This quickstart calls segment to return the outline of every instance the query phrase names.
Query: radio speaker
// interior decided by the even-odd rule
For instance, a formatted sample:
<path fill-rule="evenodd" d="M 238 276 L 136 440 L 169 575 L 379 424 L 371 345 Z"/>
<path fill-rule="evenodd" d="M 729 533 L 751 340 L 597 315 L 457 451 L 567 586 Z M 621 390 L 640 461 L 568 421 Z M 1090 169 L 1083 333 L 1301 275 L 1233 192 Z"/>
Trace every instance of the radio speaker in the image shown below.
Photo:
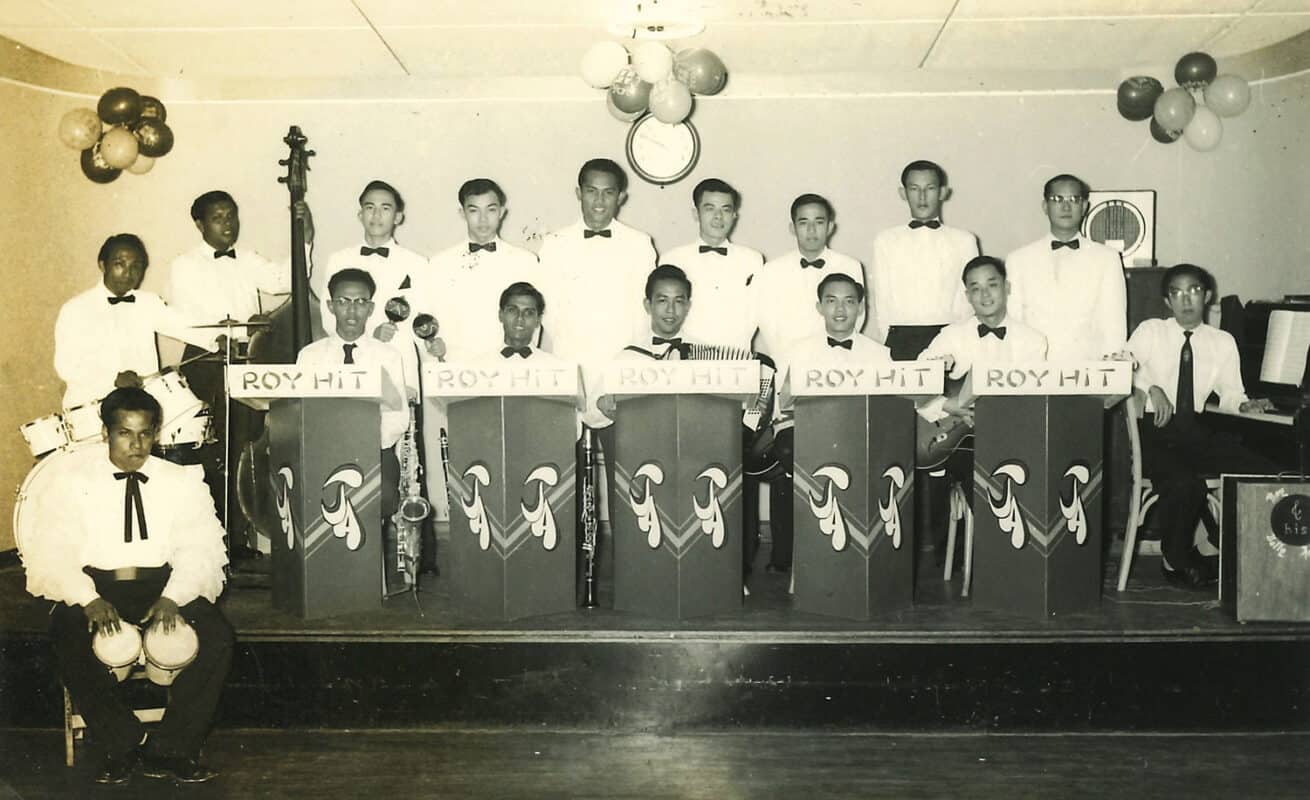
<path fill-rule="evenodd" d="M 1131 190 L 1127 191 L 1093 191 L 1089 193 L 1089 210 L 1083 222 L 1082 233 L 1088 238 L 1114 248 L 1121 253 L 1125 267 L 1149 267 L 1155 265 L 1155 208 L 1156 192 L 1152 190 Z"/>

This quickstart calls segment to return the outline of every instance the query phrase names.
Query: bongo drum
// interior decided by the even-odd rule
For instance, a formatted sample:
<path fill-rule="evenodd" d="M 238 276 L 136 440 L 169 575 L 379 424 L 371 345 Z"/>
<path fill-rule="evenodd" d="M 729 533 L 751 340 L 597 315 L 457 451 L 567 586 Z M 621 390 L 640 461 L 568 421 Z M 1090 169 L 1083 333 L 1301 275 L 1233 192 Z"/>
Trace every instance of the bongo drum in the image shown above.
<path fill-rule="evenodd" d="M 98 630 L 92 640 L 92 649 L 97 659 L 103 663 L 119 682 L 125 680 L 139 661 L 142 651 L 142 640 L 139 630 L 132 624 L 122 621 L 118 633 L 109 633 L 104 629 Z"/>
<path fill-rule="evenodd" d="M 162 686 L 169 686 L 181 671 L 195 659 L 198 651 L 198 639 L 193 628 L 184 621 L 180 620 L 170 632 L 165 632 L 159 624 L 153 625 L 146 632 L 144 646 L 146 676 L 153 682 Z"/>

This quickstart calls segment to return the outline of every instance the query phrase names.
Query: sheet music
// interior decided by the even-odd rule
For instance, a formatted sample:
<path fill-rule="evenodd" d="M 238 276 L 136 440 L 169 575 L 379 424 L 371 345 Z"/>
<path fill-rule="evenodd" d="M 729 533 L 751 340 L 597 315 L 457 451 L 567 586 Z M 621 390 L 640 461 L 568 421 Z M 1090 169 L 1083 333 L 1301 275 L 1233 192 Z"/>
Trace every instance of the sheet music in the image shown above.
<path fill-rule="evenodd" d="M 1299 386 L 1304 374 L 1307 350 L 1310 345 L 1310 312 L 1280 309 L 1271 311 L 1260 373 L 1260 382 Z"/>

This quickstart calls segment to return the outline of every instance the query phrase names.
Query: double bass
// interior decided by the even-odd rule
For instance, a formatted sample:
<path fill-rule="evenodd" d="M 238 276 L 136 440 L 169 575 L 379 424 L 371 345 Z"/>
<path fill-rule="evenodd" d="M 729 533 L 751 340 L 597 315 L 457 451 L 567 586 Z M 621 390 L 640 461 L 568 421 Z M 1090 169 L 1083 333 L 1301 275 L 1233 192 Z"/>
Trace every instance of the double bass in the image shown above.
<path fill-rule="evenodd" d="M 278 182 L 286 185 L 290 194 L 291 294 L 285 302 L 269 313 L 269 325 L 251 335 L 249 347 L 249 362 L 261 364 L 293 364 L 300 350 L 313 340 L 313 329 L 317 323 L 310 297 L 303 221 L 297 218 L 294 208 L 306 199 L 308 159 L 316 154 L 306 148 L 307 139 L 298 126 L 292 125 L 283 140 L 289 149 L 288 157 L 277 162 L 286 168 L 286 175 L 278 177 Z M 267 428 L 260 426 L 258 438 L 241 443 L 241 453 L 237 470 L 238 498 L 242 513 L 257 531 L 269 537 L 276 535 L 280 528 L 271 495 Z"/>

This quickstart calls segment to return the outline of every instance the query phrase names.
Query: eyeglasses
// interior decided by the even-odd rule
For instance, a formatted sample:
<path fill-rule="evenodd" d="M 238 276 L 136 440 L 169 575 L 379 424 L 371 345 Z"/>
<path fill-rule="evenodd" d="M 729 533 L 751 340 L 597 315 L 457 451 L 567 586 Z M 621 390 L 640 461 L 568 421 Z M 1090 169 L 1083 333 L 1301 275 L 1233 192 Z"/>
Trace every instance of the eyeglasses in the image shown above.
<path fill-rule="evenodd" d="M 1168 289 L 1167 293 L 1169 297 L 1175 299 L 1185 295 L 1187 296 L 1194 297 L 1201 295 L 1206 289 L 1200 285 L 1195 284 L 1182 288 L 1176 287 L 1172 287 Z"/>
<path fill-rule="evenodd" d="M 363 309 L 374 304 L 370 298 L 357 297 L 353 298 L 339 297 L 331 298 L 331 303 L 339 308 L 343 309 L 348 308 Z"/>
<path fill-rule="evenodd" d="M 1063 203 L 1078 204 L 1084 202 L 1087 198 L 1083 196 L 1073 195 L 1050 195 L 1045 198 L 1048 203 L 1059 204 Z"/>

